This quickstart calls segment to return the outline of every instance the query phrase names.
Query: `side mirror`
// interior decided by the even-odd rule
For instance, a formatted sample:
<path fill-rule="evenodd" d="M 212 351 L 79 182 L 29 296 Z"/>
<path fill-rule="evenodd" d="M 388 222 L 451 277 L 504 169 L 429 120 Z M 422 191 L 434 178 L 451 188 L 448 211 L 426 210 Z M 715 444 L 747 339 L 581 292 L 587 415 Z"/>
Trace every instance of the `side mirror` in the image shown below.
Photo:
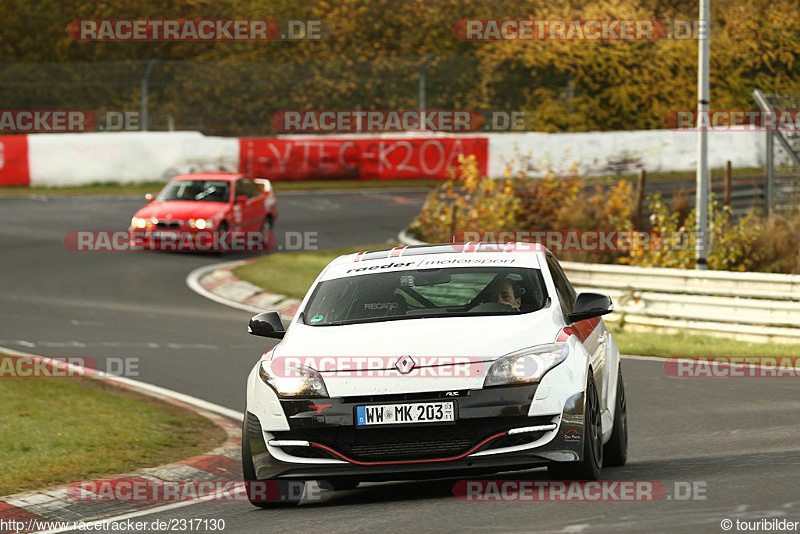
<path fill-rule="evenodd" d="M 154 197 L 152 194 L 148 193 L 144 197 L 147 203 L 151 203 L 154 199 Z"/>
<path fill-rule="evenodd" d="M 572 323 L 601 316 L 613 312 L 613 304 L 610 298 L 606 295 L 598 293 L 588 292 L 582 292 L 577 296 L 572 313 L 568 314 L 568 321 Z"/>
<path fill-rule="evenodd" d="M 248 198 L 246 195 L 239 195 L 235 197 L 235 203 L 240 204 L 244 204 L 247 202 Z"/>
<path fill-rule="evenodd" d="M 285 336 L 285 329 L 282 322 L 280 313 L 276 311 L 266 311 L 258 314 L 251 318 L 248 327 L 248 333 L 259 336 L 281 339 Z"/>

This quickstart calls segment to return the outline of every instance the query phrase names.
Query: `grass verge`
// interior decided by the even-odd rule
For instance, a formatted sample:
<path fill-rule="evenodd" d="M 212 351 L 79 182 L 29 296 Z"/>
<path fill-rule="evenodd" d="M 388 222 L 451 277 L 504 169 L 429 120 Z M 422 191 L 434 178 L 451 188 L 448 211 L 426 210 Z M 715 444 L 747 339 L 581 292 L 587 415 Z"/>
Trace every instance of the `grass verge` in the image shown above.
<path fill-rule="evenodd" d="M 221 444 L 226 436 L 224 431 L 209 420 L 183 408 L 90 378 L 76 377 L 19 377 L 1 376 L 0 381 L 0 469 L 0 496 L 80 480 L 97 478 L 177 461 L 205 452 Z M 0 354 L 1 359 L 17 359 Z"/>
<path fill-rule="evenodd" d="M 728 338 L 685 333 L 665 334 L 632 331 L 619 328 L 620 327 L 609 322 L 608 326 L 622 353 L 645 356 L 668 357 L 706 358 L 723 356 L 728 357 L 795 357 L 800 354 L 800 345 L 794 344 L 744 342 Z"/>
<path fill-rule="evenodd" d="M 99 183 L 79 186 L 51 187 L 0 187 L 0 197 L 10 197 L 35 195 L 58 196 L 125 194 L 135 194 L 158 193 L 163 187 L 166 182 L 149 182 L 138 184 Z M 436 180 L 419 179 L 421 180 L 329 180 L 285 182 L 274 182 L 273 186 L 276 192 L 306 190 L 339 189 L 345 190 L 352 189 L 386 189 L 411 188 L 428 189 L 441 182 Z"/>
<path fill-rule="evenodd" d="M 790 357 L 800 354 L 800 345 L 769 343 L 752 343 L 717 337 L 682 333 L 678 334 L 665 334 L 629 331 L 609 323 L 609 328 L 622 353 L 658 357 L 712 357 L 716 356 L 759 357 Z M 320 271 L 337 256 L 363 250 L 386 248 L 384 245 L 323 251 L 270 254 L 234 269 L 235 275 L 268 291 L 301 299 Z"/>
<path fill-rule="evenodd" d="M 238 267 L 233 270 L 235 275 L 268 291 L 288 296 L 293 298 L 302 299 L 310 286 L 325 266 L 332 260 L 341 255 L 365 250 L 388 249 L 390 245 L 383 244 L 356 248 L 341 248 L 322 251 L 270 254 Z"/>
<path fill-rule="evenodd" d="M 0 197 L 12 197 L 38 195 L 49 196 L 103 195 L 111 194 L 116 195 L 156 193 L 163 188 L 165 182 L 148 182 L 133 184 L 99 183 L 77 186 L 51 187 L 0 187 Z"/>

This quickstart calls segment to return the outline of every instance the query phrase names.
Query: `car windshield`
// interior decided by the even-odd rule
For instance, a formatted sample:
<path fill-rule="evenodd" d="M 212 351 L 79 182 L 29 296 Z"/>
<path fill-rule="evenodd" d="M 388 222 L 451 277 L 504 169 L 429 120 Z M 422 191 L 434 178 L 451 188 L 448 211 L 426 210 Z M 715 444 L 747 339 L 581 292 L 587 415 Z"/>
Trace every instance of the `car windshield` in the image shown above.
<path fill-rule="evenodd" d="M 304 323 L 313 326 L 325 326 L 404 319 L 459 316 L 500 315 L 529 313 L 544 308 L 548 299 L 540 269 L 497 267 L 464 267 L 397 271 L 359 275 L 324 281 L 317 285 L 304 311 Z"/>
<path fill-rule="evenodd" d="M 203 180 L 180 180 L 169 183 L 156 198 L 157 201 L 202 201 L 225 202 L 229 201 L 229 183 L 225 181 Z"/>

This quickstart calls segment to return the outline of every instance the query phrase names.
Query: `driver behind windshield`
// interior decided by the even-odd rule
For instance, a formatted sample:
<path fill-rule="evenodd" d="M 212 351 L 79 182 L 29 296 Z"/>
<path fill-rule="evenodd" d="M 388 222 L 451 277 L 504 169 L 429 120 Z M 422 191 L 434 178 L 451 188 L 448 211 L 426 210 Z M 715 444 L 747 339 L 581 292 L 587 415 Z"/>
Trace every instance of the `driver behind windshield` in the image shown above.
<path fill-rule="evenodd" d="M 522 295 L 524 291 L 517 282 L 504 277 L 498 281 L 493 281 L 488 293 L 488 302 L 504 304 L 519 312 L 522 302 Z"/>

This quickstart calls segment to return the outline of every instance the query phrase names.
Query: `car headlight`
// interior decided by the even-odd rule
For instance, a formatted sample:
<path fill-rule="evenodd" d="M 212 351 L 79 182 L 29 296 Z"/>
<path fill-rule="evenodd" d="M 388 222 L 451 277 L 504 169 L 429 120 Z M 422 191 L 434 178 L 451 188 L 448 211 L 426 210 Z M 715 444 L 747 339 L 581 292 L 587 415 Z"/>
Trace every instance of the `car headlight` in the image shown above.
<path fill-rule="evenodd" d="M 199 230 L 203 230 L 212 227 L 213 225 L 211 221 L 207 219 L 200 218 L 198 219 L 189 219 L 189 225 L 191 228 L 195 228 Z"/>
<path fill-rule="evenodd" d="M 484 383 L 484 387 L 530 383 L 538 383 L 547 372 L 565 360 L 569 351 L 569 346 L 565 343 L 556 343 L 554 344 L 542 345 L 521 350 L 502 357 L 493 363 L 488 372 Z"/>
<path fill-rule="evenodd" d="M 298 364 L 282 362 L 273 369 L 271 361 L 265 361 L 260 364 L 259 375 L 262 381 L 272 387 L 282 397 L 328 397 L 328 393 L 321 375 L 314 369 Z"/>
<path fill-rule="evenodd" d="M 147 227 L 148 220 L 144 218 L 134 217 L 133 217 L 131 222 L 131 226 L 139 229 L 143 229 Z"/>

